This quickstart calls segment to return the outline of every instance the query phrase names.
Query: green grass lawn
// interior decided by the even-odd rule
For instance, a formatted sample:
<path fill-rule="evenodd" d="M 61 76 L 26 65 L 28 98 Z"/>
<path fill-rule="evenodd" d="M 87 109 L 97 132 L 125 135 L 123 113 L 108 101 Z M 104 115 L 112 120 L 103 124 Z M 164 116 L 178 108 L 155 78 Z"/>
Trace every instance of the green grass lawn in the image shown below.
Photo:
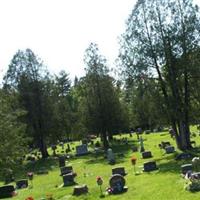
<path fill-rule="evenodd" d="M 165 155 L 163 151 L 158 148 L 158 144 L 162 141 L 168 141 L 175 145 L 175 141 L 170 138 L 167 132 L 155 133 L 147 135 L 143 134 L 145 150 L 150 150 L 153 155 L 153 159 L 142 159 L 140 152 L 132 153 L 130 144 L 137 144 L 135 134 L 132 138 L 128 135 L 124 135 L 121 137 L 128 137 L 130 145 L 121 145 L 113 144 L 113 151 L 116 153 L 124 153 L 124 158 L 116 158 L 117 163 L 113 166 L 107 164 L 107 160 L 103 158 L 103 155 L 96 158 L 92 155 L 88 155 L 86 156 L 73 158 L 69 160 L 69 164 L 72 165 L 74 170 L 77 174 L 75 181 L 79 184 L 87 184 L 89 190 L 89 194 L 76 197 L 72 196 L 73 186 L 65 187 L 59 187 L 63 182 L 61 177 L 59 176 L 60 172 L 58 165 L 58 160 L 51 158 L 45 161 L 39 160 L 34 167 L 35 170 L 43 166 L 49 170 L 49 175 L 35 175 L 33 181 L 33 189 L 26 189 L 18 190 L 18 196 L 11 198 L 14 200 L 25 200 L 26 197 L 31 196 L 36 200 L 39 200 L 44 197 L 49 193 L 53 194 L 54 199 L 66 200 L 81 199 L 95 200 L 100 198 L 100 191 L 96 181 L 96 176 L 102 176 L 104 182 L 102 187 L 104 191 L 109 185 L 109 179 L 111 175 L 113 167 L 123 166 L 128 174 L 125 177 L 128 188 L 128 191 L 122 194 L 116 195 L 106 195 L 105 199 L 113 199 L 145 200 L 200 200 L 200 192 L 192 193 L 184 189 L 185 180 L 180 175 L 180 167 L 184 162 L 182 161 L 175 161 L 174 158 L 175 154 Z M 149 160 L 155 160 L 160 170 L 148 173 L 145 172 L 135 176 L 133 167 L 131 164 L 130 159 L 133 154 L 138 158 L 136 167 L 138 171 L 142 171 L 143 163 Z M 28 165 L 25 171 L 20 174 L 21 178 L 26 175 L 26 171 L 30 170 L 34 166 Z M 191 140 L 196 140 L 198 146 L 200 141 L 200 137 L 197 136 Z M 184 163 L 190 163 L 190 160 L 189 160 Z M 194 127 L 191 131 L 195 131 Z M 86 178 L 84 175 L 86 172 Z"/>

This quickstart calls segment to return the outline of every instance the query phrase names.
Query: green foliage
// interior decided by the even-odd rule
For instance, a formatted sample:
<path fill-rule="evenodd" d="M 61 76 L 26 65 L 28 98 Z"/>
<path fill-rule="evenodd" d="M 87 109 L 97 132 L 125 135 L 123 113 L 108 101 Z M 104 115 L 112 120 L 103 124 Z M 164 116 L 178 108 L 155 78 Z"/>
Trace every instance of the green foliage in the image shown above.
<path fill-rule="evenodd" d="M 22 110 L 18 108 L 16 104 L 14 104 L 15 100 L 15 93 L 9 94 L 4 91 L 5 90 L 0 90 L 0 139 L 0 166 L 1 170 L 5 169 L 6 168 L 10 168 L 12 169 L 18 162 L 22 161 L 23 154 L 24 155 L 25 155 L 27 148 L 27 139 L 25 136 L 25 124 L 24 124 L 20 122 L 20 118 L 24 116 L 25 112 Z M 1 173 L 3 172 L 2 170 Z"/>

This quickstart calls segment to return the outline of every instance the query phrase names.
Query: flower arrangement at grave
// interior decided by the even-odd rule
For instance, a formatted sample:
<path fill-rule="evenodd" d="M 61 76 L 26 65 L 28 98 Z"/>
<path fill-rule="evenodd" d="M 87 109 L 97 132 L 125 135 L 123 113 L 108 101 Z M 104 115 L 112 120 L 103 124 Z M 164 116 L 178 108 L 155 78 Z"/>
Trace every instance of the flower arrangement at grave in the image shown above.
<path fill-rule="evenodd" d="M 131 157 L 131 162 L 134 167 L 134 172 L 136 173 L 135 165 L 136 165 L 137 158 L 134 156 Z"/>
<path fill-rule="evenodd" d="M 31 197 L 28 197 L 24 200 L 34 200 L 34 198 L 30 196 Z"/>
<path fill-rule="evenodd" d="M 29 181 L 30 179 L 31 184 L 30 188 L 34 187 L 33 186 L 33 181 L 34 173 L 32 172 L 28 172 L 27 174 Z"/>
<path fill-rule="evenodd" d="M 27 175 L 29 180 L 33 180 L 34 173 L 32 172 L 28 172 Z"/>
<path fill-rule="evenodd" d="M 100 193 L 101 193 L 100 197 L 103 197 L 104 196 L 102 190 L 101 185 L 102 187 L 103 181 L 103 179 L 99 176 L 97 176 L 96 180 L 97 184 L 100 188 Z"/>
<path fill-rule="evenodd" d="M 194 178 L 189 178 L 186 183 L 185 188 L 185 189 L 190 191 L 193 192 L 200 191 L 200 179 Z"/>

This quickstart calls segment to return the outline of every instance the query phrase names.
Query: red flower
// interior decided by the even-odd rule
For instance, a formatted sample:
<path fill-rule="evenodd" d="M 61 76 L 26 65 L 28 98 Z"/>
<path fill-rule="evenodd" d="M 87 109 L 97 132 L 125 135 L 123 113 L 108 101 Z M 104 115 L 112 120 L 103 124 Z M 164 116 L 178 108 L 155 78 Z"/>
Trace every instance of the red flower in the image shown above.
<path fill-rule="evenodd" d="M 102 185 L 103 183 L 103 179 L 99 176 L 97 176 L 96 180 L 98 185 Z"/>
<path fill-rule="evenodd" d="M 133 156 L 131 159 L 131 162 L 134 166 L 136 164 L 137 158 Z"/>
<path fill-rule="evenodd" d="M 28 197 L 24 200 L 34 200 L 34 198 L 32 197 Z"/>

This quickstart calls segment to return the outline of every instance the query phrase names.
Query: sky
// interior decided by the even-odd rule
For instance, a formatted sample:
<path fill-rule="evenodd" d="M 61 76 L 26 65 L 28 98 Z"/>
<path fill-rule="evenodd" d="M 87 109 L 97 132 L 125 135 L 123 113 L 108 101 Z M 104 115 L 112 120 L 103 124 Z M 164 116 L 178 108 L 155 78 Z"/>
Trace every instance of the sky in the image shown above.
<path fill-rule="evenodd" d="M 64 70 L 70 74 L 70 78 L 73 79 L 76 74 L 79 78 L 85 74 L 84 69 L 85 66 L 83 60 L 84 52 L 91 42 L 96 42 L 99 46 L 100 51 L 108 60 L 109 67 L 114 67 L 114 62 L 118 54 L 119 45 L 118 40 L 119 36 L 125 31 L 125 23 L 135 4 L 136 0 L 0 0 L 0 83 L 2 82 L 2 78 L 5 73 L 12 58 L 18 49 L 24 49 L 29 48 L 42 59 L 52 74 L 58 74 L 60 70 Z M 200 4 L 200 0 L 194 0 L 194 2 Z"/>
<path fill-rule="evenodd" d="M 99 46 L 100 51 L 108 60 L 109 66 L 112 67 L 117 56 L 119 47 L 118 38 L 125 30 L 125 22 L 135 4 L 136 0 L 0 0 L 0 82 L 5 73 L 12 58 L 18 49 L 24 49 L 29 48 L 42 59 L 47 66 L 50 72 L 58 74 L 62 69 L 69 73 L 72 80 L 76 74 L 79 78 L 84 75 L 84 65 L 83 58 L 85 49 L 89 46 L 90 42 L 96 42 Z"/>

